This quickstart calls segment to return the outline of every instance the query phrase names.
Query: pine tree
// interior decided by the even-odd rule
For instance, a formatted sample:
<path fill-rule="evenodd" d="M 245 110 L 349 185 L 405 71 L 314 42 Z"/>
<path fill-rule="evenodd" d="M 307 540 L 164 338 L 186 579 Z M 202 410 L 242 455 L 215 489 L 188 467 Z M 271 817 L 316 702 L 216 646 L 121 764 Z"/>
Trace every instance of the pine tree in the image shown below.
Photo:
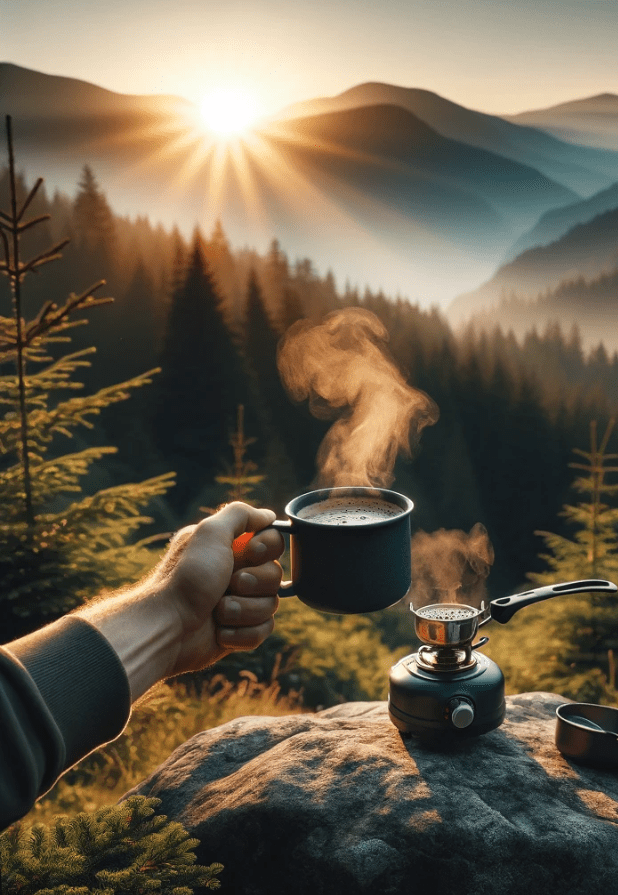
<path fill-rule="evenodd" d="M 246 457 L 247 448 L 257 440 L 252 437 L 247 437 L 244 430 L 244 405 L 239 405 L 237 409 L 237 427 L 230 439 L 230 443 L 233 453 L 233 463 L 227 470 L 225 475 L 218 476 L 214 479 L 219 484 L 227 486 L 226 501 L 243 501 L 250 504 L 257 486 L 264 481 L 265 476 L 257 472 L 258 466 Z"/>
<path fill-rule="evenodd" d="M 290 289 L 290 274 L 288 260 L 277 239 L 273 239 L 270 245 L 261 269 L 261 281 L 263 285 L 265 302 L 276 320 L 278 332 L 283 332 L 293 321 L 288 322 L 284 319 L 286 314 L 285 297 Z M 303 317 L 302 310 L 297 317 Z"/>
<path fill-rule="evenodd" d="M 73 210 L 75 222 L 79 236 L 79 243 L 92 251 L 100 250 L 106 254 L 111 253 L 115 237 L 115 231 L 113 214 L 90 166 L 85 165 L 78 186 L 78 192 L 75 199 Z"/>
<path fill-rule="evenodd" d="M 614 653 L 618 648 L 618 602 L 612 594 L 585 594 L 551 600 L 529 610 L 526 647 L 530 663 L 542 673 L 533 684 L 534 688 L 554 690 L 577 700 L 589 702 L 615 702 L 617 681 Z M 548 551 L 541 556 L 549 567 L 548 571 L 527 576 L 535 585 L 552 584 L 568 580 L 602 578 L 615 580 L 618 572 L 618 550 L 616 544 L 618 525 L 618 509 L 606 502 L 618 493 L 618 485 L 607 480 L 609 474 L 618 472 L 618 466 L 612 465 L 618 455 L 606 452 L 615 421 L 610 420 L 599 443 L 596 422 L 590 423 L 590 450 L 573 450 L 583 461 L 569 464 L 579 472 L 574 483 L 575 490 L 587 498 L 576 504 L 565 505 L 562 514 L 574 527 L 573 538 L 542 531 L 536 533 L 544 539 Z"/>
<path fill-rule="evenodd" d="M 75 499 L 82 491 L 80 483 L 96 462 L 115 452 L 113 447 L 86 447 L 65 455 L 59 452 L 59 442 L 83 426 L 90 430 L 103 408 L 129 397 L 132 390 L 149 383 L 154 370 L 87 396 L 75 394 L 82 387 L 74 376 L 90 363 L 87 359 L 94 349 L 60 353 L 57 346 L 70 342 L 69 331 L 78 324 L 70 318 L 75 312 L 89 311 L 111 300 L 95 296 L 103 281 L 78 295 L 72 294 L 61 307 L 47 301 L 32 320 L 25 319 L 23 281 L 27 275 L 60 256 L 64 241 L 27 261 L 21 260 L 20 235 L 46 218 L 39 216 L 24 222 L 24 215 L 42 182 L 38 181 L 22 204 L 18 204 L 15 186 L 11 120 L 7 115 L 11 196 L 9 213 L 0 212 L 0 232 L 5 253 L 0 271 L 8 276 L 12 294 L 13 316 L 0 318 L 0 406 L 6 410 L 0 422 L 0 572 L 2 580 L 0 615 L 3 639 L 13 638 L 72 608 L 101 587 L 116 586 L 139 573 L 151 559 L 143 544 L 130 544 L 141 523 L 153 521 L 142 515 L 143 507 L 170 487 L 173 474 L 165 474 L 138 484 L 116 485 Z"/>
<path fill-rule="evenodd" d="M 238 404 L 246 404 L 246 379 L 243 374 L 239 355 L 223 319 L 220 299 L 211 277 L 200 234 L 196 232 L 185 279 L 173 295 L 165 332 L 160 364 L 162 371 L 153 390 L 154 407 L 152 424 L 155 444 L 164 461 L 176 469 L 178 484 L 172 496 L 172 507 L 179 515 L 191 517 L 207 495 L 203 493 L 211 485 L 222 464 Z"/>
<path fill-rule="evenodd" d="M 618 507 L 613 507 L 605 500 L 618 494 L 618 484 L 608 482 L 608 474 L 618 472 L 618 466 L 608 464 L 618 460 L 618 454 L 607 453 L 608 444 L 614 425 L 614 420 L 610 420 L 599 444 L 596 420 L 590 424 L 590 449 L 586 451 L 577 448 L 573 450 L 583 461 L 568 464 L 579 472 L 573 484 L 576 493 L 585 495 L 587 499 L 576 504 L 565 505 L 561 514 L 575 529 L 572 539 L 560 535 L 542 531 L 536 532 L 544 541 L 550 552 L 541 555 L 549 567 L 549 571 L 529 576 L 535 584 L 553 583 L 559 578 L 563 580 L 595 578 L 611 578 L 618 573 Z"/>
<path fill-rule="evenodd" d="M 274 329 L 266 309 L 263 293 L 258 282 L 255 271 L 251 269 L 248 280 L 243 345 L 245 357 L 259 407 L 259 413 L 266 428 L 273 430 L 273 405 L 280 402 L 287 403 L 277 370 L 276 359 L 278 337 Z"/>
<path fill-rule="evenodd" d="M 220 220 L 216 220 L 209 242 L 203 247 L 216 288 L 221 300 L 221 309 L 226 323 L 233 329 L 237 329 L 240 325 L 242 317 L 242 292 L 238 286 L 235 262 L 230 250 L 230 246 Z"/>
<path fill-rule="evenodd" d="M 103 808 L 91 813 L 80 813 L 74 817 L 60 816 L 50 825 L 38 823 L 28 828 L 21 821 L 0 834 L 0 890 L 3 895 L 113 895 L 143 895 L 149 891 L 160 895 L 192 895 L 194 888 L 217 889 L 221 886 L 218 877 L 224 867 L 216 862 L 207 867 L 197 864 L 194 849 L 200 844 L 179 824 L 156 812 L 160 799 L 134 795 L 117 805 Z"/>
<path fill-rule="evenodd" d="M 308 485 L 314 476 L 316 452 L 324 433 L 306 408 L 292 402 L 282 384 L 277 365 L 277 354 L 279 337 L 267 312 L 264 297 L 254 270 L 250 270 L 247 290 L 246 315 L 243 345 L 245 357 L 261 426 L 267 446 L 264 462 L 271 487 L 272 498 L 276 504 L 288 502 L 290 493 L 298 487 L 295 472 L 300 472 L 303 481 Z M 270 475 L 270 470 L 277 470 L 275 475 Z"/>

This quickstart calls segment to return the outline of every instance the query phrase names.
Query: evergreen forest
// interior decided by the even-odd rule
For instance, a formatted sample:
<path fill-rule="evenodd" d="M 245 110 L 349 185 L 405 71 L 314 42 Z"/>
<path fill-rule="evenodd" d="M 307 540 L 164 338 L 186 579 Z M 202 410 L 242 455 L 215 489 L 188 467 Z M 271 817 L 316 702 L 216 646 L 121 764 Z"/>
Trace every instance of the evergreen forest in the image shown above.
<path fill-rule="evenodd" d="M 424 310 L 406 300 L 346 284 L 338 288 L 331 273 L 320 277 L 308 258 L 290 260 L 276 239 L 263 256 L 248 248 L 233 250 L 219 221 L 209 235 L 197 230 L 188 238 L 141 218 L 131 220 L 114 215 L 93 172 L 86 166 L 73 198 L 39 189 L 29 209 L 33 215 L 51 215 L 47 222 L 22 234 L 23 255 L 33 255 L 69 236 L 61 257 L 24 285 L 27 314 L 35 315 L 45 301 L 62 304 L 67 296 L 103 279 L 112 303 L 80 315 L 89 322 L 71 332 L 72 350 L 97 348 L 79 377 L 89 393 L 159 368 L 148 387 L 102 411 L 93 429 L 79 433 L 85 444 L 113 443 L 119 450 L 97 469 L 98 485 L 175 471 L 177 483 L 157 505 L 154 530 L 176 529 L 227 497 L 217 480 L 234 460 L 230 439 L 235 431 L 238 405 L 243 405 L 250 457 L 264 477 L 254 498 L 281 513 L 289 498 L 315 485 L 317 449 L 332 421 L 314 417 L 306 406 L 292 402 L 281 382 L 276 365 L 277 343 L 289 326 L 302 317 L 317 322 L 331 311 L 355 305 L 372 311 L 388 329 L 390 354 L 411 385 L 426 392 L 440 408 L 440 421 L 424 430 L 416 455 L 397 464 L 394 487 L 415 500 L 415 525 L 423 530 L 467 528 L 480 521 L 487 527 L 497 555 L 489 585 L 497 595 L 524 584 L 527 573 L 540 571 L 538 530 L 560 530 L 559 513 L 568 496 L 573 475 L 568 466 L 573 448 L 586 448 L 592 419 L 601 427 L 616 412 L 618 401 L 618 355 L 609 355 L 602 344 L 585 353 L 576 326 L 564 333 L 558 320 L 528 332 L 522 340 L 497 325 L 486 331 L 477 323 L 454 333 L 438 309 Z M 6 280 L 2 280 L 1 313 L 10 316 L 10 291 Z M 8 175 L 1 174 L 0 189 L 7 207 Z"/>
<path fill-rule="evenodd" d="M 616 517 L 609 515 L 603 541 L 611 561 L 591 569 L 584 564 L 590 545 L 581 544 L 582 564 L 555 561 L 558 539 L 574 543 L 587 524 L 585 514 L 564 511 L 578 501 L 612 507 L 613 419 L 618 411 L 618 358 L 601 345 L 586 351 L 576 325 L 564 332 L 558 318 L 519 337 L 496 322 L 486 329 L 479 320 L 455 332 L 440 312 L 317 273 L 310 258 L 290 258 L 276 238 L 265 252 L 231 246 L 221 221 L 210 232 L 167 230 L 143 217 L 129 219 L 115 214 L 94 171 L 86 166 L 72 196 L 48 192 L 16 175 L 15 205 L 37 224 L 19 230 L 19 257 L 35 261 L 21 282 L 21 316 L 27 329 L 19 336 L 10 276 L 0 280 L 0 401 L 0 500 L 2 504 L 0 563 L 4 577 L 0 613 L 5 639 L 27 632 L 101 590 L 140 574 L 160 556 L 172 532 L 235 496 L 275 509 L 280 518 L 289 499 L 316 486 L 316 453 L 334 417 L 314 416 L 306 403 L 292 401 L 277 370 L 277 348 L 284 333 L 299 319 L 319 323 L 330 312 L 356 306 L 371 312 L 386 326 L 390 356 L 409 384 L 430 396 L 440 409 L 439 421 L 425 429 L 410 458 L 398 458 L 391 487 L 414 500 L 413 530 L 470 530 L 479 522 L 487 529 L 496 556 L 487 583 L 491 599 L 524 589 L 545 575 L 612 576 Z M 230 657 L 215 670 L 180 682 L 187 702 L 205 693 L 216 703 L 223 693 L 241 700 L 249 691 L 270 706 L 280 698 L 283 711 L 309 709 L 346 699 L 384 698 L 390 661 L 413 650 L 413 627 L 402 614 L 328 619 L 291 599 L 279 612 L 275 632 L 257 653 Z M 586 662 L 580 663 L 576 648 L 556 657 L 556 645 L 536 650 L 544 688 L 609 700 L 615 695 L 612 636 L 618 641 L 618 612 L 590 605 L 603 621 L 587 627 Z M 33 442 L 33 488 L 29 507 L 15 472 L 25 454 L 19 440 L 17 365 L 22 364 Z M 496 638 L 496 656 L 515 686 L 535 687 L 541 679 L 515 667 L 513 641 L 506 630 Z M 11 172 L 0 169 L 0 206 L 5 224 L 11 220 Z M 177 709 L 177 692 L 157 695 L 168 728 Z M 586 609 L 579 600 L 569 636 L 576 640 L 585 624 Z M 106 769 L 113 775 L 109 750 L 79 777 Z M 587 478 L 573 468 L 578 451 L 586 453 L 591 472 Z M 607 474 L 602 483 L 593 478 L 599 462 Z M 515 632 L 528 631 L 523 613 Z M 19 338 L 24 354 L 15 361 Z"/>

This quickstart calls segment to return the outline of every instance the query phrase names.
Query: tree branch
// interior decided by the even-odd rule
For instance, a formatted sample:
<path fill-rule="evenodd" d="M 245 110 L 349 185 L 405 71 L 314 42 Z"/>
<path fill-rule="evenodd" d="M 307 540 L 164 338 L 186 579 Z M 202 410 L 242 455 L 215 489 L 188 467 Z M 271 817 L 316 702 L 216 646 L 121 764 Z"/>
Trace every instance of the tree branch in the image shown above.
<path fill-rule="evenodd" d="M 36 193 L 43 182 L 43 178 L 39 177 L 27 197 L 18 215 L 16 222 L 19 223 L 25 212 L 28 207 L 33 199 Z M 48 214 L 47 217 L 51 217 Z"/>

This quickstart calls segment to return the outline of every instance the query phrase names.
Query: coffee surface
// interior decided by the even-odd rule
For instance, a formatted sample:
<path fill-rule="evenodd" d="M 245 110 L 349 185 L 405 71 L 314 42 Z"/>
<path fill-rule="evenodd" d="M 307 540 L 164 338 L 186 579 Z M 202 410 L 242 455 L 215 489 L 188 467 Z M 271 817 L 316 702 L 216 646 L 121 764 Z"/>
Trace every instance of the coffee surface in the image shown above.
<path fill-rule="evenodd" d="M 478 614 L 478 611 L 470 607 L 462 606 L 463 607 L 443 606 L 436 604 L 416 610 L 416 615 L 428 620 L 445 621 L 452 621 L 468 619 L 473 617 Z"/>
<path fill-rule="evenodd" d="M 299 510 L 297 514 L 299 518 L 322 524 L 339 525 L 363 525 L 379 521 L 389 520 L 403 513 L 403 509 L 389 502 L 374 498 L 355 497 L 351 496 L 331 498 L 306 506 Z"/>

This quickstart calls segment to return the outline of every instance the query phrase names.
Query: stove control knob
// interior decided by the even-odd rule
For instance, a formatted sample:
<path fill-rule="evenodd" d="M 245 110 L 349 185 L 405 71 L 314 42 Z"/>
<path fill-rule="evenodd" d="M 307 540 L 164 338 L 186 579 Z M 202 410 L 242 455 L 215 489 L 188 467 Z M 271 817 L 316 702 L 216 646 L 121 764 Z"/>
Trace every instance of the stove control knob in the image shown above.
<path fill-rule="evenodd" d="M 461 729 L 468 727 L 473 722 L 475 715 L 474 706 L 471 701 L 464 697 L 457 697 L 449 701 L 448 705 L 450 710 L 450 720 L 454 727 Z"/>

